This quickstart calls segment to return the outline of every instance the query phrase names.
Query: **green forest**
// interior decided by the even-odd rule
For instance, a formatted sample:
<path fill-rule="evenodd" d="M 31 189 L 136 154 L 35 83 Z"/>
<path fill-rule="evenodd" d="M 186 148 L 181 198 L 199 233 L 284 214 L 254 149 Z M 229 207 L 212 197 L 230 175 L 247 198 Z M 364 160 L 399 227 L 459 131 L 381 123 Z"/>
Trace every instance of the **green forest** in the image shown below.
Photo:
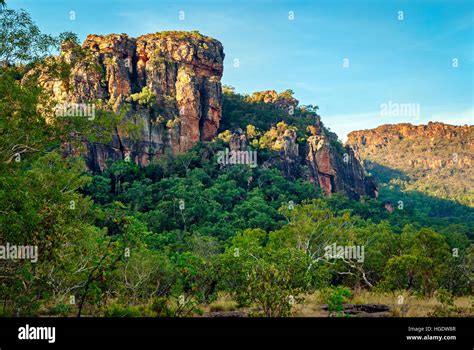
<path fill-rule="evenodd" d="M 230 131 L 239 128 L 254 136 L 249 145 L 259 151 L 259 163 L 276 156 L 278 152 L 272 148 L 275 135 L 290 128 L 296 131 L 300 144 L 308 137 L 308 127 L 320 119 L 315 106 L 299 106 L 291 115 L 253 95 L 241 95 L 229 86 L 223 89 L 223 117 L 217 138 L 210 142 L 199 142 L 190 151 L 178 155 L 166 154 L 145 168 L 126 160 L 110 163 L 105 171 L 94 173 L 88 170 L 81 156 L 65 155 L 64 145 L 73 145 L 78 150 L 84 150 L 83 139 L 107 141 L 114 129 L 129 123 L 122 113 L 113 113 L 105 107 L 97 110 L 95 119 L 73 118 L 46 119 L 41 114 L 52 108 L 53 102 L 28 73 L 37 65 L 45 65 L 59 77 L 67 73 L 69 67 L 50 64 L 48 57 L 66 40 L 78 40 L 71 32 L 56 37 L 42 34 L 26 12 L 4 9 L 1 14 L 0 49 L 0 133 L 0 244 L 37 245 L 41 256 L 37 262 L 0 260 L 0 315 L 151 317 L 207 315 L 211 311 L 238 311 L 250 316 L 272 317 L 310 315 L 303 307 L 312 303 L 327 304 L 330 315 L 344 316 L 341 304 L 365 296 L 365 301 L 381 300 L 402 308 L 391 315 L 404 316 L 400 295 L 407 300 L 435 300 L 424 316 L 472 316 L 472 286 L 474 259 L 474 209 L 462 204 L 415 191 L 403 191 L 396 185 L 384 188 L 380 199 L 364 197 L 356 202 L 339 193 L 326 196 L 310 182 L 302 178 L 289 180 L 280 169 L 239 165 L 222 167 L 217 163 L 218 152 L 228 147 Z M 364 246 L 364 260 L 328 259 L 324 247 L 334 243 L 344 246 Z M 288 90 L 277 98 L 292 99 L 292 91 Z M 394 203 L 393 213 L 386 210 L 385 202 Z M 343 153 L 343 144 L 337 146 Z"/>

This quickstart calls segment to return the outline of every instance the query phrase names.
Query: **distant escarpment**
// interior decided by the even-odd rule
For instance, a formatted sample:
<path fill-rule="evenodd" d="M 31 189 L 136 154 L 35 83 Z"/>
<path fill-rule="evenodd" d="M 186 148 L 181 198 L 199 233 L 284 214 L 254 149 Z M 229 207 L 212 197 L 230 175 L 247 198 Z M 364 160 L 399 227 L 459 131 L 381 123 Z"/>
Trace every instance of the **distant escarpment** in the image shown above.
<path fill-rule="evenodd" d="M 88 152 L 87 159 L 89 167 L 95 170 L 103 170 L 108 160 L 130 159 L 143 166 L 149 164 L 152 159 L 168 152 L 175 154 L 187 151 L 198 141 L 208 141 L 214 138 L 222 115 L 221 106 L 221 83 L 224 55 L 222 44 L 218 41 L 194 32 L 163 32 L 132 38 L 124 34 L 98 35 L 88 35 L 81 47 L 69 42 L 63 44 L 60 56 L 54 58 L 57 62 L 66 64 L 68 68 L 66 77 L 53 76 L 46 70 L 39 72 L 39 84 L 50 92 L 56 102 L 74 104 L 102 101 L 106 107 L 116 112 L 125 108 L 129 120 L 139 125 L 140 133 L 138 139 L 130 138 L 118 127 L 110 143 L 88 143 Z"/>
<path fill-rule="evenodd" d="M 368 168 L 378 177 L 381 182 L 388 182 L 396 178 L 403 180 L 406 189 L 420 191 L 431 195 L 448 199 L 454 199 L 464 204 L 474 206 L 474 126 L 457 126 L 436 122 L 431 122 L 426 125 L 412 125 L 407 123 L 391 125 L 383 125 L 374 129 L 351 132 L 348 136 L 347 144 L 354 149 L 358 157 L 364 160 Z"/>

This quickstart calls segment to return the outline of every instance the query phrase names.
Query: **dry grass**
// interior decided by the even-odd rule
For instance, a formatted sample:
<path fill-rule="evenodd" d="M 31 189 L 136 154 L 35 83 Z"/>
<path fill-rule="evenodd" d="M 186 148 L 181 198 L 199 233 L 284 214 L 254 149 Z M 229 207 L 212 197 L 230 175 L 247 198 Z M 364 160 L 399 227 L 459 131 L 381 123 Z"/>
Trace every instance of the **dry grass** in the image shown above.
<path fill-rule="evenodd" d="M 353 295 L 349 302 L 353 304 L 384 304 L 389 306 L 390 310 L 388 316 L 399 317 L 428 317 L 440 304 L 435 297 L 418 297 L 407 292 L 391 293 L 377 293 L 365 291 L 353 292 Z M 306 296 L 305 300 L 302 304 L 295 306 L 293 315 L 303 317 L 324 317 L 328 316 L 328 312 L 322 309 L 322 304 L 324 304 L 322 293 L 318 292 Z M 474 316 L 474 297 L 466 296 L 455 298 L 454 302 L 459 311 L 457 316 Z M 403 303 L 399 304 L 400 296 L 403 296 Z"/>
<path fill-rule="evenodd" d="M 224 293 L 219 293 L 217 300 L 208 305 L 203 308 L 204 313 L 213 312 L 225 312 L 237 310 L 237 304 L 228 294 Z"/>
<path fill-rule="evenodd" d="M 327 317 L 329 313 L 321 308 L 324 303 L 323 296 L 320 291 L 316 291 L 314 294 L 306 295 L 304 301 L 300 304 L 295 305 L 292 312 L 293 316 L 304 317 Z"/>
<path fill-rule="evenodd" d="M 384 304 L 389 306 L 390 310 L 386 316 L 391 317 L 428 317 L 440 304 L 435 297 L 419 297 L 407 292 L 378 293 L 365 291 L 352 291 L 352 297 L 348 302 L 352 304 Z M 319 290 L 318 292 L 304 296 L 305 301 L 300 304 L 295 305 L 292 311 L 292 316 L 299 317 L 328 317 L 328 312 L 321 308 L 325 303 L 323 295 Z M 246 311 L 237 307 L 237 304 L 228 294 L 220 293 L 216 301 L 203 307 L 204 314 L 211 312 Z M 459 312 L 455 316 L 474 316 L 474 296 L 464 296 L 455 298 L 454 302 Z M 403 303 L 399 304 L 399 297 L 403 296 Z"/>

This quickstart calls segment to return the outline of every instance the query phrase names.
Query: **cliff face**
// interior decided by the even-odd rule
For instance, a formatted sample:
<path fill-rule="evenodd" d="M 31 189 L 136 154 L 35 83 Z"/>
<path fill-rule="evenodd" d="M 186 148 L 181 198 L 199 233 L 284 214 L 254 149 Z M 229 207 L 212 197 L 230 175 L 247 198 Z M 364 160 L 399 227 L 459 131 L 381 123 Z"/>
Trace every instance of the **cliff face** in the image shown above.
<path fill-rule="evenodd" d="M 58 104 L 92 103 L 103 109 L 125 114 L 125 120 L 135 125 L 139 135 L 131 138 L 126 127 L 117 127 L 110 143 L 86 141 L 88 151 L 86 157 L 89 168 L 96 171 L 102 171 L 109 160 L 113 161 L 127 159 L 145 167 L 156 157 L 168 152 L 178 154 L 188 150 L 199 141 L 211 141 L 216 136 L 222 116 L 222 90 L 220 80 L 222 76 L 224 55 L 222 43 L 194 32 L 163 32 L 132 38 L 124 34 L 98 35 L 89 35 L 81 46 L 68 42 L 63 44 L 60 56 L 50 59 L 54 62 L 68 67 L 66 76 L 58 77 L 46 69 L 37 71 L 39 84 L 49 92 Z M 356 199 L 365 194 L 376 198 L 376 185 L 365 177 L 363 169 L 350 148 L 334 147 L 338 137 L 325 132 L 319 118 L 313 130 L 320 130 L 308 138 L 305 144 L 298 144 L 296 129 L 278 130 L 272 149 L 280 152 L 279 161 L 273 165 L 280 168 L 290 179 L 307 178 L 327 194 L 341 191 Z M 256 93 L 246 98 L 254 102 L 260 102 L 270 105 L 278 111 L 292 114 L 299 103 L 289 90 L 279 94 L 271 90 Z M 245 149 L 249 143 L 247 136 L 241 131 L 231 137 L 229 145 L 232 150 Z"/>
<path fill-rule="evenodd" d="M 58 103 L 85 103 L 101 100 L 116 113 L 125 106 L 129 108 L 125 118 L 139 124 L 140 136 L 137 140 L 129 139 L 118 127 L 111 144 L 89 143 L 88 163 L 91 169 L 103 170 L 108 159 L 117 160 L 128 158 L 141 165 L 147 165 L 154 157 L 169 151 L 175 154 L 188 150 L 198 141 L 210 141 L 216 134 L 221 117 L 222 105 L 220 80 L 222 76 L 224 55 L 221 43 L 216 40 L 195 33 L 179 32 L 164 32 L 131 38 L 124 34 L 115 34 L 103 36 L 89 34 L 80 49 L 70 44 L 64 45 L 60 56 L 55 59 L 70 65 L 69 79 L 63 80 L 51 77 L 45 71 L 40 74 L 39 83 L 51 93 Z M 142 97 L 147 100 L 142 103 Z"/>
<path fill-rule="evenodd" d="M 433 196 L 449 199 L 455 199 L 466 205 L 474 206 L 474 173 L 473 169 L 474 161 L 474 126 L 457 126 L 436 122 L 431 122 L 426 125 L 412 125 L 407 123 L 391 125 L 383 125 L 371 130 L 354 131 L 349 134 L 347 144 L 351 146 L 359 157 L 366 162 L 367 166 L 381 182 L 388 182 L 392 178 L 397 177 L 407 181 L 405 185 L 407 190 L 414 190 L 426 193 Z"/>
<path fill-rule="evenodd" d="M 319 185 L 327 195 L 334 192 L 346 192 L 351 198 L 358 199 L 364 195 L 377 198 L 378 194 L 377 187 L 375 183 L 372 179 L 365 176 L 364 170 L 351 148 L 347 146 L 342 149 L 337 149 L 334 139 L 331 143 L 331 138 L 323 135 L 316 135 L 308 138 L 308 151 L 306 159 L 311 172 L 311 179 L 319 184 Z"/>

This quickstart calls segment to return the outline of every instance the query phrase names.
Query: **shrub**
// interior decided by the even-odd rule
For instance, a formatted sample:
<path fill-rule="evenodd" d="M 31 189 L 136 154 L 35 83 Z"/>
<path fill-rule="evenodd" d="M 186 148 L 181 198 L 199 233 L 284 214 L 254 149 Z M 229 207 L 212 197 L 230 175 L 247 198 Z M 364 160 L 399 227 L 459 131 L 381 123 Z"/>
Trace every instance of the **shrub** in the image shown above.
<path fill-rule="evenodd" d="M 351 297 L 351 293 L 349 289 L 344 287 L 338 287 L 335 289 L 331 289 L 327 291 L 324 299 L 328 306 L 329 316 L 341 317 L 345 315 L 343 309 L 343 304 L 346 300 L 346 299 Z"/>

